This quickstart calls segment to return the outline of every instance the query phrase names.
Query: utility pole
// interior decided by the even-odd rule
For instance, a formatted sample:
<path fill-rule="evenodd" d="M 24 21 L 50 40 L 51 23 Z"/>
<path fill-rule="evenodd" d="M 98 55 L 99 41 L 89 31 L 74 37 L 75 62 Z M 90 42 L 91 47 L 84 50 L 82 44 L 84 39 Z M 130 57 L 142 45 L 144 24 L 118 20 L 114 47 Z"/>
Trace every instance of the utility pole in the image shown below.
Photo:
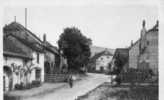
<path fill-rule="evenodd" d="M 14 20 L 16 23 L 16 16 L 14 16 Z"/>
<path fill-rule="evenodd" d="M 25 8 L 25 27 L 27 30 L 27 8 Z"/>

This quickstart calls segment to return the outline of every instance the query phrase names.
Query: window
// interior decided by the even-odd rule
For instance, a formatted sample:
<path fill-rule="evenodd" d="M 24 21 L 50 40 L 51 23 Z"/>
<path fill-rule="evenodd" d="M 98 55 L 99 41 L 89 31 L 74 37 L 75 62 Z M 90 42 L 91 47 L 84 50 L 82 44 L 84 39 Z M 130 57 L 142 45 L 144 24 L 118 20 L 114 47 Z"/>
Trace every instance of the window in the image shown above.
<path fill-rule="evenodd" d="M 101 73 L 102 72 L 104 71 L 104 67 L 102 65 L 100 68 Z"/>
<path fill-rule="evenodd" d="M 36 71 L 35 78 L 36 76 L 36 80 L 40 80 L 41 74 L 41 70 L 40 69 L 36 69 L 35 73 Z"/>
<path fill-rule="evenodd" d="M 149 45 L 149 41 L 147 41 L 147 45 Z"/>
<path fill-rule="evenodd" d="M 39 53 L 37 53 L 37 63 L 39 63 Z"/>

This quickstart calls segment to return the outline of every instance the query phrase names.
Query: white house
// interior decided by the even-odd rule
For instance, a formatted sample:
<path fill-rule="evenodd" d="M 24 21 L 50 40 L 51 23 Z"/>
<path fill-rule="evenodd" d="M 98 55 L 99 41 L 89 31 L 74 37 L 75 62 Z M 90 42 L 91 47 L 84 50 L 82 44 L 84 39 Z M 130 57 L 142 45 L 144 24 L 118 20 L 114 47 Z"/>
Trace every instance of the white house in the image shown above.
<path fill-rule="evenodd" d="M 96 55 L 91 58 L 96 61 L 94 61 L 95 65 L 95 68 L 94 68 L 96 71 L 105 72 L 109 71 L 110 64 L 113 56 L 112 52 L 111 54 L 106 48 L 105 50 L 99 53 L 95 54 Z"/>
<path fill-rule="evenodd" d="M 44 80 L 44 53 L 42 43 L 42 41 L 34 34 L 20 24 L 16 22 L 12 22 L 11 24 L 5 26 L 3 30 L 4 37 L 3 35 L 4 41 L 3 49 L 4 61 L 3 60 L 4 68 L 4 90 L 7 91 L 9 90 L 9 85 L 11 90 L 14 89 L 15 84 L 19 84 L 22 82 L 27 82 L 25 81 L 32 82 L 33 80 L 37 80 L 43 82 Z M 25 71 L 29 73 L 26 76 Z"/>
<path fill-rule="evenodd" d="M 96 70 L 108 70 L 109 69 L 108 66 L 109 68 L 109 63 L 110 63 L 112 59 L 112 55 L 105 54 L 101 56 L 96 60 Z"/>

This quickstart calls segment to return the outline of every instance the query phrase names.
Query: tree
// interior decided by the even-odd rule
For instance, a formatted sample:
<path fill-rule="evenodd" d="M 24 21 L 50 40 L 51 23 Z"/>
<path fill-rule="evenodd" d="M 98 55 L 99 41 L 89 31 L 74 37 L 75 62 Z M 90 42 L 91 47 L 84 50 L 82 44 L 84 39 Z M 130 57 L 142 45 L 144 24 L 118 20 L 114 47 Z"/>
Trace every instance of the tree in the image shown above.
<path fill-rule="evenodd" d="M 120 54 L 117 54 L 115 58 L 116 59 L 114 63 L 115 65 L 114 69 L 114 73 L 118 74 L 116 75 L 120 74 L 121 70 L 122 72 L 123 67 L 127 62 L 127 57 L 124 56 Z"/>
<path fill-rule="evenodd" d="M 14 63 L 12 63 L 11 66 L 13 70 L 13 71 L 17 77 L 17 83 L 19 83 L 21 71 L 22 66 L 19 66 Z"/>
<path fill-rule="evenodd" d="M 34 65 L 31 61 L 30 63 L 25 65 L 23 71 L 24 69 L 24 74 L 26 78 L 26 84 L 29 83 L 30 83 L 31 74 L 33 70 L 37 68 L 38 67 L 34 66 Z"/>
<path fill-rule="evenodd" d="M 83 35 L 79 29 L 74 27 L 70 27 L 72 28 L 65 28 L 63 33 L 61 34 L 59 39 L 58 42 L 59 49 L 61 50 L 67 59 L 68 65 L 68 69 L 74 69 L 79 70 L 88 63 L 89 59 L 91 53 L 90 52 L 91 39 L 90 39 Z"/>

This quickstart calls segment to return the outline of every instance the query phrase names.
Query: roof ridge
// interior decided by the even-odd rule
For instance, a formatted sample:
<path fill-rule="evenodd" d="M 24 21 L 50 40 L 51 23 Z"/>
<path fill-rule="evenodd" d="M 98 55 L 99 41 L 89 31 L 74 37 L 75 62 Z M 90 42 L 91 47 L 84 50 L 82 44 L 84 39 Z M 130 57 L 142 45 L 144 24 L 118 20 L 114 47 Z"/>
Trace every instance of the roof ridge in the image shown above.
<path fill-rule="evenodd" d="M 27 31 L 27 34 L 30 33 L 31 35 L 34 36 L 38 41 L 42 43 L 41 39 L 35 35 L 33 32 L 30 31 L 30 30 L 25 27 L 21 24 L 17 22 L 12 22 L 8 25 L 7 26 L 10 26 L 10 25 L 16 25 L 17 27 L 19 27 L 25 31 Z M 6 26 L 5 27 L 6 27 Z"/>

